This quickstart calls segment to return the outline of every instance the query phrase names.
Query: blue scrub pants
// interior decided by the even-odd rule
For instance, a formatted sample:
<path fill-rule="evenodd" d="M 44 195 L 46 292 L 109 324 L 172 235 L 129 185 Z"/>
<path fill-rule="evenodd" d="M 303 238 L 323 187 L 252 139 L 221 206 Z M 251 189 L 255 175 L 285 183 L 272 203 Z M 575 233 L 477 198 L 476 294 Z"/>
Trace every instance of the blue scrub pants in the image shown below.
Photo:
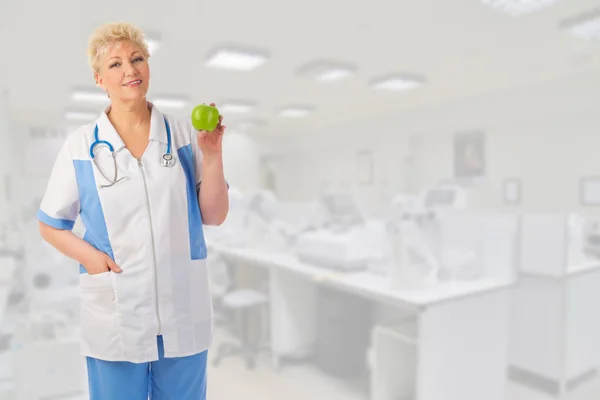
<path fill-rule="evenodd" d="M 162 336 L 158 336 L 158 342 L 159 360 L 148 363 L 110 362 L 87 357 L 87 363 L 90 399 L 95 400 L 206 400 L 207 376 L 206 372 L 207 362 L 207 351 L 192 356 L 177 358 L 164 358 L 164 349 Z"/>

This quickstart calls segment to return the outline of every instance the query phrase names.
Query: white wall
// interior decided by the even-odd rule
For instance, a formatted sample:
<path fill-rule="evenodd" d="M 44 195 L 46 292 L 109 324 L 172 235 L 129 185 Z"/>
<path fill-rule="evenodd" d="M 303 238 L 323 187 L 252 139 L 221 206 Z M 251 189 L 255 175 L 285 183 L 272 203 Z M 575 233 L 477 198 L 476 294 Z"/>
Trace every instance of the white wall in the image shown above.
<path fill-rule="evenodd" d="M 258 189 L 261 185 L 261 176 L 259 151 L 253 138 L 241 133 L 232 132 L 226 133 L 223 139 L 223 155 L 224 173 L 229 184 L 241 190 L 253 190 Z"/>
<path fill-rule="evenodd" d="M 374 119 L 311 133 L 302 138 L 290 137 L 265 141 L 276 166 L 278 182 L 278 195 L 285 200 L 306 199 L 314 196 L 322 182 L 334 183 L 353 182 L 356 150 L 367 148 L 374 150 L 375 183 L 368 191 L 378 193 L 405 189 L 413 191 L 453 177 L 453 136 L 456 132 L 478 130 L 485 132 L 487 144 L 486 153 L 487 174 L 485 178 L 468 189 L 470 205 L 475 208 L 515 208 L 502 205 L 502 181 L 508 177 L 522 178 L 523 190 L 522 209 L 571 211 L 579 209 L 579 180 L 581 176 L 600 175 L 600 159 L 597 155 L 600 147 L 600 102 L 596 102 L 598 78 L 587 73 L 569 78 L 530 87 L 514 88 L 414 110 L 394 113 Z"/>
<path fill-rule="evenodd" d="M 33 219 L 39 207 L 39 203 L 45 191 L 50 173 L 60 149 L 64 143 L 69 130 L 61 128 L 39 127 L 30 126 L 15 128 L 12 149 L 18 159 L 21 166 L 19 171 L 20 175 L 19 180 L 27 183 L 14 186 L 14 196 L 20 211 Z"/>
<path fill-rule="evenodd" d="M 374 132 L 379 127 L 384 128 L 386 124 L 381 122 L 369 127 L 355 126 L 354 129 L 366 133 L 363 137 L 352 135 L 352 131 L 343 126 L 340 130 L 348 134 L 346 141 L 341 131 L 341 140 L 333 140 L 323 139 L 309 142 L 308 147 L 294 146 L 293 150 L 280 154 L 268 154 L 266 157 L 275 175 L 277 196 L 283 201 L 311 201 L 322 189 L 343 187 L 355 193 L 359 201 L 370 215 L 379 215 L 386 210 L 379 208 L 371 209 L 372 205 L 387 203 L 393 194 L 402 190 L 406 183 L 406 169 L 405 165 L 407 152 L 406 137 L 401 135 L 395 137 L 373 138 L 370 132 Z M 370 153 L 372 161 L 372 180 L 367 182 L 359 180 L 358 155 L 364 152 Z M 331 138 L 338 138 L 339 132 L 331 132 Z"/>
<path fill-rule="evenodd" d="M 600 175 L 600 159 L 597 154 L 600 143 L 600 119 L 592 115 L 575 118 L 558 118 L 549 116 L 547 121 L 539 121 L 532 123 L 491 127 L 486 130 L 487 151 L 486 155 L 487 175 L 481 182 L 473 184 L 468 190 L 470 205 L 475 208 L 504 208 L 502 197 L 502 185 L 505 178 L 516 177 L 522 179 L 522 199 L 521 208 L 525 210 L 558 211 L 581 210 L 579 188 L 579 181 L 582 176 Z M 418 149 L 414 156 L 417 163 L 415 179 L 422 185 L 430 185 L 442 179 L 451 178 L 453 173 L 453 150 L 452 135 L 447 133 L 421 135 Z"/>
<path fill-rule="evenodd" d="M 14 201 L 14 192 L 18 183 L 14 173 L 14 164 L 15 158 L 13 152 L 12 141 L 14 133 L 8 110 L 8 92 L 0 89 L 0 183 L 0 227 L 9 220 L 11 213 L 11 205 Z"/>

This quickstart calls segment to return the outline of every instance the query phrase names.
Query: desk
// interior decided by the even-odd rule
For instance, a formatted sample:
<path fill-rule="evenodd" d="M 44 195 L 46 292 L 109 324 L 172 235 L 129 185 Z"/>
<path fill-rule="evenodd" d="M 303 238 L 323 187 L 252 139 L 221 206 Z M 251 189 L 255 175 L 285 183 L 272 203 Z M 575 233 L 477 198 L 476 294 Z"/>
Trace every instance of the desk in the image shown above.
<path fill-rule="evenodd" d="M 515 291 L 511 315 L 511 342 L 509 354 L 509 379 L 521 388 L 534 391 L 539 399 L 561 399 L 568 398 L 579 389 L 593 385 L 600 369 L 600 316 L 597 311 L 597 306 L 600 302 L 600 262 L 594 261 L 565 267 L 563 276 L 545 275 L 525 272 L 521 275 L 519 284 Z"/>
<path fill-rule="evenodd" d="M 555 213 L 529 213 L 521 216 L 519 271 L 519 284 L 514 295 L 511 326 L 511 344 L 509 354 L 509 380 L 524 391 L 535 393 L 536 399 L 565 399 L 575 395 L 577 391 L 593 388 L 600 366 L 600 314 L 596 311 L 600 300 L 600 261 L 585 254 L 585 238 L 569 214 Z"/>
<path fill-rule="evenodd" d="M 314 313 L 315 305 L 314 288 L 318 285 L 325 285 L 393 307 L 403 316 L 402 320 L 373 330 L 372 350 L 367 357 L 372 371 L 370 400 L 386 400 L 405 395 L 414 400 L 464 400 L 471 399 L 504 400 L 507 358 L 510 282 L 497 282 L 485 279 L 477 282 L 453 282 L 422 290 L 392 290 L 386 278 L 365 272 L 337 272 L 301 262 L 291 254 L 269 253 L 249 248 L 231 248 L 215 243 L 208 243 L 209 249 L 235 265 L 250 265 L 269 269 L 271 304 L 271 342 L 275 365 L 280 357 L 306 352 L 314 340 Z M 400 348 L 398 357 L 384 358 L 391 348 L 383 348 L 390 333 L 395 334 L 396 343 Z"/>

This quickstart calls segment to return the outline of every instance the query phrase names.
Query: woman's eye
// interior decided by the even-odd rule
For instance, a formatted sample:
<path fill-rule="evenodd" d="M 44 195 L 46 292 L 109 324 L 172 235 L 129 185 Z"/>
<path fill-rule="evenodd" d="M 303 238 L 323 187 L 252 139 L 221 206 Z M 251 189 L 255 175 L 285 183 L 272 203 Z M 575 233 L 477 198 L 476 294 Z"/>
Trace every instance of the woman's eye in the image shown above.
<path fill-rule="evenodd" d="M 114 62 L 116 63 L 111 64 L 110 67 L 111 68 L 115 67 L 116 66 L 120 65 L 120 63 L 118 62 Z"/>
<path fill-rule="evenodd" d="M 143 57 L 139 57 L 135 59 L 134 58 L 134 62 L 140 62 L 144 60 Z"/>

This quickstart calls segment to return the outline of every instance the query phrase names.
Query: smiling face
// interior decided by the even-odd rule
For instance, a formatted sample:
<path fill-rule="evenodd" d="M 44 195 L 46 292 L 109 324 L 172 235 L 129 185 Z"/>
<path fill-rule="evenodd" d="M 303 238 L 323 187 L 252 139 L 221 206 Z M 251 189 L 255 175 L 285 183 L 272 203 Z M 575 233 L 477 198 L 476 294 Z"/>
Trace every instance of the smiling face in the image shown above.
<path fill-rule="evenodd" d="M 95 75 L 96 83 L 102 88 L 107 91 L 112 101 L 118 101 L 122 103 L 134 103 L 145 99 L 148 89 L 150 76 L 149 65 L 140 48 L 131 41 L 124 40 L 112 43 L 102 58 L 99 70 Z"/>

